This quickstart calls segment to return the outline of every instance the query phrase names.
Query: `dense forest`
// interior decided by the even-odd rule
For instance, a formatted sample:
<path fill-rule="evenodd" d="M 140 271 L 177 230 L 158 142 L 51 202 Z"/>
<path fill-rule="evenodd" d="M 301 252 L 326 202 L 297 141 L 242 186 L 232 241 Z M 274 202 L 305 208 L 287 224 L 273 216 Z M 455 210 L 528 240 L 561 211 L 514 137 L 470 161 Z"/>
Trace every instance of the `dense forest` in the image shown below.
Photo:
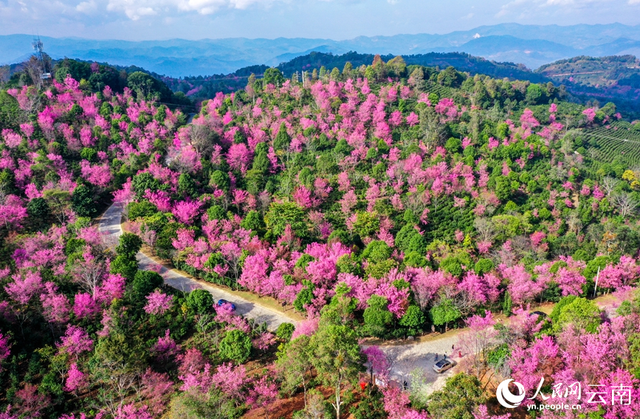
<path fill-rule="evenodd" d="M 465 72 L 473 76 L 478 75 L 489 76 L 493 78 L 526 81 L 533 83 L 553 83 L 558 87 L 563 86 L 571 96 L 565 97 L 566 101 L 578 102 L 590 106 L 595 102 L 615 102 L 619 111 L 629 119 L 636 119 L 640 117 L 640 109 L 637 102 L 640 97 L 640 70 L 635 56 L 591 57 L 578 57 L 549 64 L 533 71 L 520 64 L 497 62 L 463 53 L 430 53 L 402 56 L 407 65 L 418 65 L 440 69 L 452 67 L 461 72 Z M 195 100 L 203 100 L 213 98 L 219 92 L 230 93 L 244 88 L 251 73 L 261 77 L 269 67 L 264 65 L 257 65 L 237 70 L 234 74 L 176 78 L 154 75 L 164 81 L 174 92 L 181 92 Z M 354 68 L 371 63 L 375 55 L 351 52 L 340 55 L 318 52 L 313 52 L 280 64 L 276 67 L 287 77 L 292 77 L 297 73 L 299 79 L 305 71 L 312 77 L 315 70 L 316 75 L 342 70 L 347 62 Z M 385 62 L 395 57 L 390 55 L 381 57 Z"/>
<path fill-rule="evenodd" d="M 584 106 L 566 101 L 568 92 L 549 83 L 538 84 L 412 65 L 399 56 L 386 61 L 376 55 L 369 66 L 345 63 L 344 68 L 286 76 L 277 68 L 265 69 L 262 79 L 248 74 L 245 88 L 204 101 L 192 120 L 170 104 L 182 101 L 164 83 L 141 72 L 113 73 L 108 67 L 67 61 L 57 63 L 52 82 L 42 82 L 20 72 L 0 94 L 0 383 L 0 418 L 268 418 L 504 419 L 510 417 L 495 401 L 495 384 L 512 377 L 533 397 L 511 412 L 514 417 L 570 417 L 571 412 L 529 410 L 560 394 L 569 404 L 584 400 L 581 412 L 591 418 L 639 418 L 640 300 L 634 290 L 638 277 L 640 165 L 610 154 L 599 138 L 601 130 L 637 135 L 640 126 L 624 120 L 614 104 Z M 446 331 L 459 327 L 459 367 L 440 389 L 392 381 L 393 360 L 378 342 Z M 136 254 L 142 249 L 164 263 L 224 289 L 246 291 L 295 309 L 304 320 L 271 329 L 236 314 L 232 304 L 215 302 L 206 290 L 180 290 L 167 286 L 158 272 L 139 269 Z M 125 207 L 126 229 L 114 250 L 106 246 L 95 220 L 111 202 Z M 607 403 L 585 402 L 594 384 L 609 398 Z M 554 305 L 549 316 L 531 312 L 538 304 Z M 628 391 L 629 404 L 615 396 Z M 568 390 L 578 382 L 585 393 Z M 614 306 L 602 309 L 602 297 Z"/>

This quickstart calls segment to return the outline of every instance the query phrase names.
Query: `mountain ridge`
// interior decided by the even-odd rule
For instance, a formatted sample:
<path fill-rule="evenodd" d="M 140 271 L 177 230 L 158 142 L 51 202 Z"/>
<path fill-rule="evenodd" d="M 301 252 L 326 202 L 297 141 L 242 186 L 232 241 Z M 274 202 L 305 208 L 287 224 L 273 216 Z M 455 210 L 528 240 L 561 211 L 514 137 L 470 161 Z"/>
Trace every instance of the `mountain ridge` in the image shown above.
<path fill-rule="evenodd" d="M 96 40 L 81 38 L 58 38 L 42 36 L 46 51 L 54 58 L 74 58 L 85 60 L 107 61 L 119 65 L 136 65 L 157 73 L 178 77 L 231 73 L 238 69 L 257 64 L 278 64 L 278 60 L 286 61 L 316 50 L 341 54 L 351 51 L 368 54 L 391 54 L 395 55 L 422 54 L 433 52 L 464 52 L 493 60 L 522 63 L 533 69 L 560 59 L 581 55 L 607 56 L 631 53 L 635 55 L 640 54 L 640 25 L 630 26 L 621 24 L 560 26 L 556 25 L 524 25 L 509 23 L 456 31 L 446 34 L 401 34 L 390 36 L 362 36 L 345 40 L 335 40 L 324 38 L 231 38 L 190 40 L 180 39 L 132 41 L 128 40 Z M 0 36 L 0 64 L 16 63 L 30 53 L 33 36 L 17 34 Z M 486 45 L 488 36 L 495 45 L 491 49 Z M 521 53 L 525 45 L 532 53 Z M 522 47 L 513 49 L 514 43 Z"/>

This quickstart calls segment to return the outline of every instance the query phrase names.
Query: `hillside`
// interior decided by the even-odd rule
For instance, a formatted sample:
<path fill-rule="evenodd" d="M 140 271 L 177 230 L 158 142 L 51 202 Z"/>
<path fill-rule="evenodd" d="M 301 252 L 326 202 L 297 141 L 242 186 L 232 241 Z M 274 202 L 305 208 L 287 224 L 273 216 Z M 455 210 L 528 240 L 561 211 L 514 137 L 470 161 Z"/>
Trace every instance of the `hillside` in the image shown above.
<path fill-rule="evenodd" d="M 640 118 L 640 60 L 630 54 L 624 56 L 602 57 L 603 58 L 581 56 L 567 60 L 563 60 L 541 67 L 536 72 L 558 83 L 564 84 L 571 93 L 584 102 L 596 100 L 601 102 L 612 101 L 630 118 L 635 119 Z"/>
<path fill-rule="evenodd" d="M 610 87 L 616 85 L 625 85 L 629 79 L 640 75 L 640 60 L 634 56 L 630 55 L 621 56 L 595 57 L 581 56 L 559 61 L 546 65 L 540 67 L 536 72 L 556 82 L 568 84 L 572 83 L 586 86 L 601 87 Z"/>
<path fill-rule="evenodd" d="M 407 65 L 418 65 L 443 68 L 452 66 L 461 71 L 468 72 L 473 75 L 478 74 L 488 75 L 497 78 L 505 78 L 527 80 L 538 83 L 549 81 L 543 76 L 531 72 L 523 66 L 510 63 L 499 63 L 462 53 L 431 53 L 427 54 L 402 56 Z M 177 78 L 155 75 L 166 83 L 174 91 L 181 91 L 193 99 L 200 100 L 214 97 L 217 92 L 231 92 L 244 88 L 251 73 L 260 78 L 269 67 L 256 65 L 240 69 L 232 73 L 206 76 Z M 335 68 L 342 70 L 348 61 L 353 68 L 372 63 L 375 55 L 371 54 L 361 54 L 354 51 L 339 55 L 330 53 L 314 52 L 294 58 L 289 61 L 279 63 L 275 68 L 279 69 L 286 77 L 292 77 L 296 72 L 301 77 L 303 71 L 311 73 L 315 70 L 319 72 L 323 66 L 329 73 Z M 387 62 L 395 57 L 391 55 L 386 55 L 381 58 Z"/>
<path fill-rule="evenodd" d="M 640 119 L 640 76 L 638 76 L 637 59 L 631 56 L 597 58 L 589 57 L 578 57 L 549 64 L 534 73 L 522 65 L 492 61 L 462 53 L 432 53 L 426 54 L 402 56 L 406 65 L 419 65 L 441 69 L 451 66 L 460 71 L 494 77 L 538 83 L 552 82 L 557 86 L 562 86 L 573 96 L 572 100 L 590 103 L 595 101 L 599 103 L 614 102 L 627 119 Z M 232 92 L 244 88 L 251 73 L 261 78 L 268 66 L 251 66 L 227 75 L 216 75 L 204 77 L 189 77 L 182 79 L 158 76 L 175 91 L 179 91 L 196 100 L 200 100 L 214 97 L 217 92 Z M 342 70 L 348 61 L 354 68 L 373 62 L 374 55 L 351 52 L 340 55 L 328 53 L 313 52 L 280 64 L 276 67 L 283 72 L 285 76 L 291 77 L 297 72 L 300 78 L 304 70 L 311 74 L 315 70 L 318 75 L 323 67 L 327 73 L 335 69 Z M 394 59 L 392 55 L 380 56 L 385 62 Z"/>
<path fill-rule="evenodd" d="M 562 86 L 571 95 L 567 100 L 596 103 L 614 102 L 625 118 L 636 119 L 640 117 L 640 77 L 638 73 L 638 61 L 632 56 L 595 58 L 591 57 L 579 57 L 550 64 L 533 73 L 521 64 L 497 62 L 463 53 L 432 53 L 403 56 L 405 65 L 420 65 L 432 68 L 443 68 L 452 67 L 472 75 L 486 75 L 496 78 L 505 78 L 533 83 L 553 82 L 557 86 Z M 190 106 L 190 100 L 200 101 L 215 97 L 218 92 L 228 93 L 244 89 L 251 73 L 260 79 L 269 67 L 265 65 L 254 65 L 240 69 L 230 74 L 177 78 L 161 75 L 136 66 L 119 66 L 100 64 L 101 71 L 111 68 L 112 87 L 126 82 L 127 75 L 137 71 L 147 73 L 169 87 L 176 94 L 169 100 L 167 96 L 163 101 L 171 106 Z M 343 69 L 347 63 L 353 67 L 366 66 L 374 60 L 375 55 L 350 52 L 338 56 L 330 53 L 313 52 L 279 64 L 276 68 L 289 78 L 302 77 L 303 72 L 318 74 Z M 68 60 L 53 60 L 56 70 L 63 76 L 68 73 L 77 78 L 95 78 L 102 75 L 91 75 L 90 63 Z M 19 86 L 23 83 L 15 73 L 22 71 L 23 65 L 12 65 L 8 74 L 15 74 L 10 81 L 9 86 Z M 393 60 L 393 55 L 380 56 L 385 61 Z M 116 82 L 118 78 L 125 81 Z"/>
<path fill-rule="evenodd" d="M 188 125 L 186 115 L 161 103 L 169 89 L 140 71 L 123 78 L 95 64 L 86 79 L 77 81 L 62 71 L 85 71 L 68 60 L 49 84 L 14 87 L 0 92 L 0 370 L 0 411 L 4 417 L 151 419 L 155 417 L 191 418 L 290 417 L 350 414 L 364 419 L 447 419 L 502 413 L 487 385 L 512 377 L 533 392 L 543 375 L 577 381 L 586 373 L 591 381 L 608 389 L 634 382 L 640 357 L 637 344 L 640 304 L 628 291 L 640 276 L 637 254 L 640 243 L 640 154 L 612 146 L 637 138 L 638 126 L 620 120 L 614 104 L 591 108 L 566 101 L 567 92 L 552 85 L 464 74 L 450 67 L 439 70 L 376 57 L 372 64 L 289 78 L 273 67 L 232 94 L 219 93 L 204 103 Z M 409 388 L 391 385 L 378 388 L 374 383 L 387 381 L 397 364 L 377 346 L 360 347 L 364 339 L 397 339 L 463 327 L 452 354 L 461 363 L 442 388 L 427 397 L 424 389 L 437 378 L 428 371 L 402 371 L 404 377 L 416 375 Z M 170 288 L 157 272 L 172 266 L 217 288 L 243 291 L 256 302 L 267 297 L 307 318 L 296 325 L 283 323 L 275 333 L 239 315 L 232 304 L 214 300 L 208 291 Z M 126 230 L 115 249 L 105 247 L 95 219 L 112 201 L 126 212 Z M 638 417 L 640 404 L 586 406 L 595 417 Z M 141 270 L 135 256 L 143 246 L 161 265 Z M 621 308 L 603 313 L 590 298 L 605 294 Z M 549 318 L 529 313 L 530 304 L 557 303 Z M 523 405 L 509 412 L 526 418 L 528 410 Z M 606 354 L 611 363 L 584 362 Z M 498 324 L 493 313 L 514 316 Z M 415 355 L 432 361 L 433 351 Z M 29 76 L 18 73 L 16 79 L 29 82 Z"/>

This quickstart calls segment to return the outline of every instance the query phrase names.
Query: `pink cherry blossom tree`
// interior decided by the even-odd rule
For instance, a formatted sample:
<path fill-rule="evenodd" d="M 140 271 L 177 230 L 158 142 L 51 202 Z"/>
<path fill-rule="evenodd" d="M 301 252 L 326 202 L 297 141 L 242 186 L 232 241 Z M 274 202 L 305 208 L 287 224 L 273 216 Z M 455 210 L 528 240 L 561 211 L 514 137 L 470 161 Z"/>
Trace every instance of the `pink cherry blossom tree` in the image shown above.
<path fill-rule="evenodd" d="M 145 312 L 149 314 L 156 315 L 162 315 L 171 308 L 173 300 L 173 296 L 162 293 L 160 290 L 156 290 L 147 296 L 147 303 L 144 308 Z"/>
<path fill-rule="evenodd" d="M 82 388 L 86 386 L 87 382 L 87 379 L 84 373 L 78 369 L 77 365 L 74 361 L 71 365 L 66 378 L 64 389 L 66 391 L 75 393 Z"/>

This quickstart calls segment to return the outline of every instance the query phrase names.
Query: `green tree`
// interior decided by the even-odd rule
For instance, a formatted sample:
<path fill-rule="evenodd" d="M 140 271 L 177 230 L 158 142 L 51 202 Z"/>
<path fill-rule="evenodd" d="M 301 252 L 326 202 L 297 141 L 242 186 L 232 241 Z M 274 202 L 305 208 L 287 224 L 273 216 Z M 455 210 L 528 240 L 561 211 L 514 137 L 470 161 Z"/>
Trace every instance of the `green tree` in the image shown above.
<path fill-rule="evenodd" d="M 453 153 L 458 153 L 461 149 L 462 144 L 460 139 L 456 138 L 449 138 L 445 144 L 445 149 L 450 153 L 455 154 Z"/>
<path fill-rule="evenodd" d="M 463 373 L 459 373 L 448 379 L 443 389 L 432 393 L 428 400 L 428 411 L 431 416 L 437 418 L 474 419 L 473 413 L 478 406 L 486 401 L 480 381 L 474 376 Z"/>
<path fill-rule="evenodd" d="M 299 238 L 306 238 L 310 236 L 309 229 L 310 229 L 304 209 L 295 203 L 288 202 L 278 203 L 275 202 L 270 205 L 270 209 L 265 216 L 264 220 L 268 230 L 272 232 L 274 236 L 279 236 L 283 234 L 287 225 L 290 225 L 292 229 Z"/>
<path fill-rule="evenodd" d="M 209 292 L 203 289 L 196 289 L 187 294 L 187 305 L 198 314 L 202 315 L 208 313 L 212 311 L 214 302 L 213 297 Z"/>
<path fill-rule="evenodd" d="M 561 313 L 564 308 L 565 307 L 573 302 L 578 297 L 574 295 L 570 295 L 561 298 L 555 305 L 550 315 L 549 316 L 554 323 L 557 323 L 559 319 Z"/>
<path fill-rule="evenodd" d="M 312 349 L 310 345 L 310 337 L 306 335 L 302 335 L 286 344 L 281 346 L 278 351 L 276 365 L 279 374 L 282 379 L 282 390 L 289 394 L 294 394 L 301 385 L 304 393 L 305 408 L 307 403 L 306 393 L 308 384 L 311 379 L 312 365 L 310 362 L 312 355 Z"/>
<path fill-rule="evenodd" d="M 629 350 L 630 358 L 629 362 L 628 369 L 634 376 L 636 379 L 640 379 L 640 333 L 632 333 L 627 336 L 627 341 L 629 345 Z"/>
<path fill-rule="evenodd" d="M 236 363 L 241 364 L 245 362 L 249 357 L 251 350 L 251 339 L 247 334 L 240 330 L 235 329 L 227 332 L 225 336 L 220 343 L 219 347 L 220 355 L 222 359 L 235 361 Z"/>
<path fill-rule="evenodd" d="M 218 188 L 224 191 L 228 191 L 230 186 L 230 182 L 229 178 L 227 174 L 220 170 L 215 170 L 210 177 L 210 185 Z"/>
<path fill-rule="evenodd" d="M 56 64 L 53 71 L 55 79 L 60 83 L 64 83 L 65 78 L 69 75 L 74 79 L 78 81 L 85 79 L 85 80 L 89 79 L 92 73 L 90 63 L 65 58 L 63 61 Z"/>
<path fill-rule="evenodd" d="M 52 212 L 56 217 L 58 221 L 62 224 L 66 223 L 67 217 L 67 211 L 70 207 L 71 194 L 67 191 L 56 189 L 50 189 L 43 192 L 43 196 L 48 205 Z"/>
<path fill-rule="evenodd" d="M 395 239 L 395 243 L 398 248 L 406 253 L 414 251 L 421 255 L 426 253 L 427 240 L 416 229 L 413 223 L 408 223 L 403 226 L 397 234 Z M 405 219 L 409 217 L 410 221 L 416 219 L 412 212 L 409 213 L 405 212 Z"/>
<path fill-rule="evenodd" d="M 94 215 L 97 211 L 95 203 L 95 194 L 90 188 L 85 185 L 78 185 L 74 190 L 71 197 L 71 206 L 78 216 L 85 217 L 90 217 Z"/>
<path fill-rule="evenodd" d="M 543 97 L 544 93 L 540 85 L 536 84 L 532 84 L 527 87 L 525 99 L 528 104 L 533 105 L 537 105 Z"/>
<path fill-rule="evenodd" d="M 115 250 L 117 255 L 120 255 L 130 259 L 135 259 L 136 255 L 142 246 L 142 241 L 136 234 L 126 232 L 121 235 L 119 239 L 119 243 Z"/>
<path fill-rule="evenodd" d="M 362 253 L 362 259 L 365 259 L 373 263 L 381 262 L 387 259 L 391 256 L 392 250 L 384 241 L 376 240 L 369 243 Z"/>
<path fill-rule="evenodd" d="M 97 396 L 98 401 L 102 403 L 118 403 L 134 391 L 136 384 L 134 377 L 141 375 L 148 364 L 149 352 L 141 337 L 132 331 L 124 330 L 116 324 L 110 333 L 105 337 L 98 340 L 92 359 L 88 362 L 93 382 L 98 385 L 102 390 Z"/>
<path fill-rule="evenodd" d="M 207 214 L 210 220 L 222 220 L 226 219 L 226 213 L 222 206 L 218 205 L 214 205 L 207 210 Z"/>
<path fill-rule="evenodd" d="M 350 412 L 355 419 L 386 419 L 388 415 L 384 408 L 384 398 L 382 393 L 377 386 L 373 386 L 365 395 L 358 404 L 357 406 L 351 408 Z"/>
<path fill-rule="evenodd" d="M 269 167 L 270 161 L 266 150 L 256 151 L 256 153 L 253 162 L 252 169 L 260 173 L 265 174 Z M 259 144 L 264 144 L 263 142 Z"/>
<path fill-rule="evenodd" d="M 138 199 L 142 198 L 145 194 L 146 190 L 155 191 L 161 189 L 160 182 L 156 179 L 148 172 L 145 172 L 138 175 L 133 176 L 132 181 L 132 187 Z"/>
<path fill-rule="evenodd" d="M 401 318 L 399 322 L 400 325 L 407 328 L 410 334 L 413 335 L 417 334 L 422 328 L 426 320 L 423 312 L 418 306 L 414 305 L 410 305 L 407 309 L 405 313 Z"/>
<path fill-rule="evenodd" d="M 346 155 L 350 154 L 353 150 L 353 147 L 350 146 L 345 139 L 342 139 L 337 142 L 335 147 L 334 148 L 334 152 L 337 154 L 342 155 Z"/>
<path fill-rule="evenodd" d="M 132 288 L 137 297 L 141 299 L 145 297 L 156 289 L 162 286 L 164 282 L 163 278 L 157 272 L 149 271 L 145 271 L 139 270 L 135 275 L 132 284 Z"/>
<path fill-rule="evenodd" d="M 433 324 L 437 326 L 445 325 L 445 331 L 448 327 L 448 324 L 456 321 L 462 317 L 461 313 L 454 303 L 450 298 L 441 298 L 439 302 L 435 306 L 430 309 L 430 313 L 431 319 Z"/>
<path fill-rule="evenodd" d="M 320 328 L 313 336 L 311 340 L 312 353 L 311 362 L 318 373 L 318 377 L 323 384 L 334 388 L 334 400 L 332 404 L 336 412 L 336 418 L 340 419 L 341 407 L 343 403 L 342 394 L 348 387 L 357 381 L 359 373 L 365 370 L 363 360 L 355 330 L 351 326 L 331 324 Z"/>
<path fill-rule="evenodd" d="M 274 150 L 279 151 L 284 151 L 288 150 L 291 140 L 291 139 L 287 131 L 286 123 L 285 125 L 284 121 L 280 126 L 277 134 L 274 140 L 273 144 Z"/>
<path fill-rule="evenodd" d="M 474 270 L 476 274 L 481 275 L 485 274 L 489 272 L 493 269 L 494 265 L 492 261 L 490 259 L 482 258 L 475 263 Z"/>
<path fill-rule="evenodd" d="M 241 227 L 247 230 L 251 230 L 253 232 L 257 234 L 262 232 L 264 228 L 264 224 L 262 218 L 258 212 L 254 210 L 250 210 L 240 224 Z"/>
<path fill-rule="evenodd" d="M 437 77 L 437 82 L 443 86 L 452 87 L 459 87 L 464 80 L 464 76 L 460 73 L 453 67 L 449 66 L 444 70 L 439 73 Z"/>
<path fill-rule="evenodd" d="M 30 217 L 35 220 L 43 221 L 49 218 L 50 214 L 50 209 L 45 199 L 40 197 L 38 198 L 34 198 L 29 201 L 27 205 L 27 212 Z"/>
<path fill-rule="evenodd" d="M 388 302 L 386 298 L 378 295 L 372 295 L 367 302 L 368 307 L 364 311 L 363 315 L 365 326 L 371 335 L 378 337 L 384 337 L 387 332 L 387 328 L 393 321 L 393 314 L 387 309 Z"/>
<path fill-rule="evenodd" d="M 171 399 L 169 412 L 166 413 L 164 417 L 168 419 L 197 419 L 214 418 L 237 419 L 241 417 L 245 409 L 243 404 L 238 400 L 231 397 L 213 385 L 212 387 L 205 395 L 198 392 L 184 392 L 177 395 Z"/>
<path fill-rule="evenodd" d="M 368 237 L 379 231 L 380 226 L 380 222 L 377 213 L 373 212 L 358 212 L 356 220 L 353 226 L 355 231 L 359 236 L 363 238 Z"/>
<path fill-rule="evenodd" d="M 595 303 L 580 297 L 575 299 L 570 303 L 564 306 L 561 310 L 557 321 L 554 325 L 554 331 L 559 332 L 566 326 L 570 324 L 574 326 L 578 330 L 584 330 L 589 333 L 596 333 L 601 322 L 601 314 L 600 310 Z"/>
<path fill-rule="evenodd" d="M 512 314 L 512 310 L 513 302 L 510 294 L 507 290 L 504 295 L 503 306 L 503 314 L 509 316 Z"/>
<path fill-rule="evenodd" d="M 135 220 L 139 218 L 150 217 L 158 212 L 158 208 L 153 204 L 146 200 L 143 200 L 139 202 L 131 202 L 127 207 L 128 220 Z"/>
<path fill-rule="evenodd" d="M 133 280 L 138 270 L 138 264 L 136 259 L 134 257 L 133 259 L 123 255 L 118 255 L 111 263 L 110 268 L 110 272 L 114 274 L 120 274 L 124 277 L 129 281 Z"/>
<path fill-rule="evenodd" d="M 276 331 L 276 336 L 281 339 L 286 341 L 290 341 L 292 335 L 295 329 L 294 325 L 290 323 L 283 323 L 278 326 L 278 327 Z"/>
<path fill-rule="evenodd" d="M 314 297 L 313 292 L 314 286 L 312 282 L 306 280 L 302 280 L 305 287 L 300 290 L 297 295 L 293 303 L 294 308 L 300 312 L 306 312 L 305 306 L 310 305 Z"/>
<path fill-rule="evenodd" d="M 192 177 L 187 173 L 183 173 L 179 176 L 178 185 L 178 191 L 185 196 L 195 198 L 198 194 L 198 189 L 196 184 Z"/>
<path fill-rule="evenodd" d="M 167 102 L 171 100 L 172 94 L 170 90 L 166 85 L 166 84 L 141 71 L 137 71 L 130 74 L 127 78 L 127 86 L 133 91 L 137 93 L 146 99 L 154 99 Z"/>
<path fill-rule="evenodd" d="M 282 73 L 279 69 L 275 68 L 270 68 L 264 71 L 264 75 L 263 82 L 265 86 L 268 84 L 272 84 L 275 86 L 280 86 L 284 83 L 285 79 Z"/>
<path fill-rule="evenodd" d="M 427 262 L 426 258 L 416 251 L 413 251 L 406 253 L 403 261 L 406 266 L 413 267 L 423 267 L 427 266 Z"/>

